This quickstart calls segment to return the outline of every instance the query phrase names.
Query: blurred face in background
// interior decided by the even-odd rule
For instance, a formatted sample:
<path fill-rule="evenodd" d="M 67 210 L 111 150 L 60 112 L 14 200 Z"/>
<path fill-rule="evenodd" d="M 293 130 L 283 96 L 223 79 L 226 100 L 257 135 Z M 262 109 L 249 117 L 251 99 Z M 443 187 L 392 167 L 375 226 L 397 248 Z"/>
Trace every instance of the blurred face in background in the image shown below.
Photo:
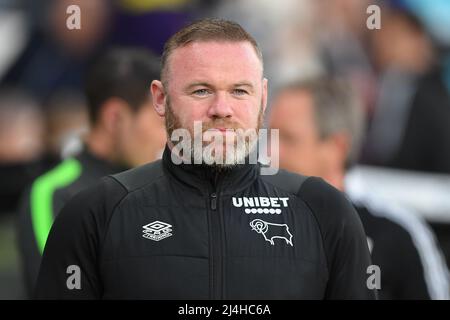
<path fill-rule="evenodd" d="M 421 73 L 426 71 L 431 65 L 433 58 L 433 51 L 431 42 L 426 34 L 416 22 L 403 13 L 390 13 L 383 16 L 383 27 L 375 32 L 370 34 L 371 36 L 372 54 L 377 67 L 382 70 L 393 67 L 401 70 L 416 73 Z"/>
<path fill-rule="evenodd" d="M 280 163 L 280 168 L 297 173 L 310 176 L 319 176 L 324 178 L 331 177 L 337 171 L 343 171 L 346 154 L 346 150 L 340 142 L 339 136 L 332 136 L 325 138 L 321 137 L 318 129 L 314 107 L 314 102 L 311 94 L 303 90 L 284 90 L 276 98 L 272 106 L 270 121 L 270 129 L 279 129 Z"/>
<path fill-rule="evenodd" d="M 306 174 L 319 175 L 321 171 L 321 144 L 318 133 L 316 129 L 312 97 L 307 92 L 297 91 L 284 91 L 275 100 L 272 106 L 270 121 L 270 125 L 271 129 L 279 129 L 280 163 L 280 168 L 299 173 Z"/>
<path fill-rule="evenodd" d="M 312 1 L 316 8 L 315 12 L 317 16 L 320 27 L 333 32 L 334 33 L 338 33 L 343 31 L 348 32 L 350 31 L 356 35 L 360 35 L 367 33 L 368 29 L 365 26 L 368 15 L 367 15 L 366 11 L 369 5 L 377 3 L 376 1 L 364 0 L 315 0 L 317 1 Z"/>
<path fill-rule="evenodd" d="M 123 107 L 119 113 L 118 120 L 115 126 L 115 150 L 116 156 L 119 162 L 129 167 L 135 167 L 158 159 L 161 155 L 165 144 L 166 138 L 163 119 L 157 115 L 150 101 L 143 104 L 139 109 L 135 110 L 128 106 Z"/>
<path fill-rule="evenodd" d="M 111 17 L 111 1 L 107 0 L 57 0 L 51 2 L 49 10 L 49 19 L 48 19 L 50 31 L 54 38 L 66 49 L 67 53 L 77 55 L 81 55 L 88 53 L 102 41 L 110 27 Z M 80 9 L 81 29 L 69 30 L 66 26 L 66 22 L 72 13 L 68 14 L 66 11 L 70 5 L 77 5 Z"/>
<path fill-rule="evenodd" d="M 89 125 L 89 117 L 85 100 L 80 94 L 65 92 L 56 92 L 46 107 L 46 134 L 45 141 L 47 156 L 58 158 L 62 155 L 63 157 L 69 155 L 66 154 L 68 146 L 74 141 L 80 142 L 80 138 L 88 131 Z M 74 152 L 79 151 L 75 148 Z"/>
<path fill-rule="evenodd" d="M 44 120 L 38 109 L 33 107 L 28 108 L 14 109 L 0 107 L 0 164 L 5 163 L 24 163 L 38 159 L 42 154 L 45 148 L 44 141 L 44 135 L 45 131 Z"/>

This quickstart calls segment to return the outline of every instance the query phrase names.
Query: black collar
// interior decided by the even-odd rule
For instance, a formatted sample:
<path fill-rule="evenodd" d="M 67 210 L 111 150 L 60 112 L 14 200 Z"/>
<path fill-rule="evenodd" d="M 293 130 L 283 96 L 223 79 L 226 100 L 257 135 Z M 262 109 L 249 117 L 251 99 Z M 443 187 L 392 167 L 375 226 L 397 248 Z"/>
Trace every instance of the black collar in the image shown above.
<path fill-rule="evenodd" d="M 179 182 L 190 187 L 195 189 L 205 195 L 213 193 L 217 193 L 221 195 L 228 195 L 239 191 L 248 187 L 258 177 L 260 168 L 259 164 L 248 164 L 248 157 L 244 164 L 239 164 L 230 168 L 219 170 L 203 164 L 175 164 L 172 160 L 172 152 L 166 144 L 162 159 L 164 170 Z"/>

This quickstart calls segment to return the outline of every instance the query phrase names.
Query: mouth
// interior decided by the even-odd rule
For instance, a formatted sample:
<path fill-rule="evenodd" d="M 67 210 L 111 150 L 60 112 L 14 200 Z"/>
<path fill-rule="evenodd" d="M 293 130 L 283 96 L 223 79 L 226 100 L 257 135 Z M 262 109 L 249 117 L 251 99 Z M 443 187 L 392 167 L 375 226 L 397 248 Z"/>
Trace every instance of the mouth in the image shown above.
<path fill-rule="evenodd" d="M 234 132 L 234 129 L 232 128 L 221 127 L 217 127 L 215 128 L 211 128 L 207 130 L 210 131 L 218 131 L 222 133 L 225 133 L 229 131 L 230 132 Z"/>

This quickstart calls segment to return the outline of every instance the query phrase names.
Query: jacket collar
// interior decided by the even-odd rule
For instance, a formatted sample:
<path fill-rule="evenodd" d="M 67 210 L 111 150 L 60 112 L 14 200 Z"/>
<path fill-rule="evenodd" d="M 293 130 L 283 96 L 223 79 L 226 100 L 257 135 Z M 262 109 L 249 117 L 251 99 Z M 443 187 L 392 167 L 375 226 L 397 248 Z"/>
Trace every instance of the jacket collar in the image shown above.
<path fill-rule="evenodd" d="M 164 170 L 179 182 L 190 187 L 195 189 L 204 195 L 208 195 L 212 193 L 217 193 L 221 195 L 227 195 L 235 193 L 246 188 L 255 181 L 259 175 L 260 168 L 259 164 L 248 164 L 247 158 L 245 164 L 241 164 L 225 169 L 218 169 L 202 164 L 185 164 L 187 163 L 175 164 L 172 160 L 172 152 L 166 144 L 162 159 Z M 178 157 L 174 153 L 173 157 Z"/>

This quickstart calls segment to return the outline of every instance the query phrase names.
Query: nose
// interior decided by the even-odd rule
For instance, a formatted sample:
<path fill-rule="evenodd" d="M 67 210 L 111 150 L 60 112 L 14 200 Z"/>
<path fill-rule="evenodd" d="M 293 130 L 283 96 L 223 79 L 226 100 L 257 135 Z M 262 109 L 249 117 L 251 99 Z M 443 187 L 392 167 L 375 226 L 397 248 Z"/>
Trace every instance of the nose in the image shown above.
<path fill-rule="evenodd" d="M 220 92 L 218 92 L 213 100 L 211 105 L 208 110 L 208 116 L 211 118 L 230 118 L 233 114 L 232 107 L 229 101 L 228 100 L 226 93 Z"/>

